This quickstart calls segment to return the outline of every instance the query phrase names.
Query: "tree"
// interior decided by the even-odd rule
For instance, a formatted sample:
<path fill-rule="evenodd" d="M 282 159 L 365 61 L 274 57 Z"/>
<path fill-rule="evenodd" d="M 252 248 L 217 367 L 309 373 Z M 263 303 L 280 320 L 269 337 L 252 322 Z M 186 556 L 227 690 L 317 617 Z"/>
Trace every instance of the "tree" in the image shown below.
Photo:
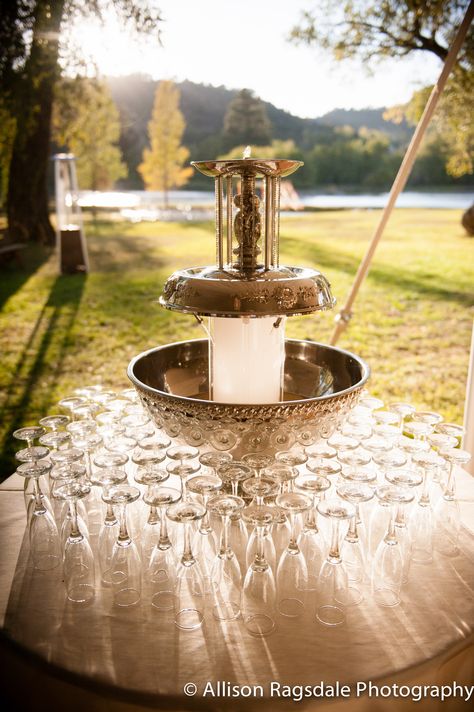
<path fill-rule="evenodd" d="M 160 18 L 158 11 L 150 8 L 145 0 L 53 0 L 8 0 L 3 3 L 0 24 L 0 87 L 6 100 L 8 109 L 16 124 L 9 168 L 7 202 L 8 231 L 11 240 L 30 241 L 54 244 L 55 235 L 49 220 L 47 185 L 47 175 L 54 87 L 60 76 L 59 64 L 61 29 L 79 15 L 95 15 L 104 20 L 106 9 L 113 6 L 124 22 L 132 23 L 139 32 L 155 33 Z"/>
<path fill-rule="evenodd" d="M 224 120 L 224 128 L 223 133 L 227 149 L 240 145 L 252 145 L 262 146 L 270 144 L 272 129 L 263 102 L 248 89 L 242 89 L 229 104 Z"/>
<path fill-rule="evenodd" d="M 316 45 L 332 51 L 337 60 L 359 57 L 369 68 L 372 60 L 390 57 L 403 57 L 418 51 L 432 53 L 442 61 L 446 59 L 450 42 L 469 4 L 469 0 L 387 0 L 381 2 L 370 0 L 350 0 L 342 4 L 335 0 L 326 0 L 319 3 L 316 11 L 304 13 L 300 24 L 292 29 L 290 39 L 297 43 Z M 434 120 L 435 127 L 449 149 L 446 166 L 448 173 L 456 177 L 473 172 L 474 133 L 471 108 L 474 85 L 474 31 L 472 25 L 458 57 L 452 77 L 448 83 Z M 415 94 L 409 105 L 405 107 L 407 116 L 418 119 L 424 106 L 420 100 L 427 98 L 430 88 L 426 88 Z"/>
<path fill-rule="evenodd" d="M 152 115 L 148 128 L 150 143 L 150 149 L 146 148 L 143 153 L 143 160 L 138 169 L 143 178 L 147 190 L 158 190 L 163 191 L 165 208 L 168 204 L 168 193 L 171 188 L 176 188 L 186 184 L 193 172 L 192 167 L 183 168 L 183 164 L 189 157 L 189 150 L 180 144 L 185 128 L 185 123 L 183 115 L 179 108 L 179 91 L 172 81 L 161 81 L 156 91 Z"/>
<path fill-rule="evenodd" d="M 59 145 L 64 145 L 76 156 L 77 164 L 78 183 L 81 188 L 95 190 L 102 190 L 112 187 L 115 181 L 127 176 L 127 169 L 121 158 L 121 153 L 117 145 L 120 135 L 119 112 L 112 99 L 107 85 L 99 81 L 82 78 L 71 80 L 61 80 L 56 87 L 53 115 L 53 137 Z"/>

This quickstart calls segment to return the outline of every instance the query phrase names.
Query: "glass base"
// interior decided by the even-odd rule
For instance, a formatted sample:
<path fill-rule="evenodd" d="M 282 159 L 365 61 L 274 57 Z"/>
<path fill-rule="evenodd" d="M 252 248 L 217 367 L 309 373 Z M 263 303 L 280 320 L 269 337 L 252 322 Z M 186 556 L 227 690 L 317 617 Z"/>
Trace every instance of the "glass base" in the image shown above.
<path fill-rule="evenodd" d="M 182 630 L 195 630 L 201 626 L 204 618 L 203 612 L 195 608 L 186 608 L 177 612 L 175 619 L 175 625 Z"/>
<path fill-rule="evenodd" d="M 53 554 L 42 554 L 34 557 L 34 568 L 41 571 L 48 571 L 55 568 L 59 565 L 60 561 L 59 557 Z"/>
<path fill-rule="evenodd" d="M 399 594 L 397 591 L 387 588 L 375 589 L 373 595 L 377 604 L 386 607 L 393 607 L 399 604 L 401 599 Z"/>
<path fill-rule="evenodd" d="M 250 634 L 256 637 L 264 637 L 271 634 L 275 630 L 276 626 L 275 621 L 269 616 L 263 613 L 248 616 L 244 620 L 245 627 Z"/>
<path fill-rule="evenodd" d="M 169 590 L 168 591 L 160 591 L 156 593 L 152 596 L 151 601 L 153 607 L 159 610 L 168 611 L 174 608 L 175 599 L 173 591 Z"/>
<path fill-rule="evenodd" d="M 138 603 L 141 597 L 141 593 L 138 589 L 131 587 L 127 588 L 124 588 L 116 591 L 114 595 L 114 603 L 121 607 L 126 607 L 134 605 Z"/>
<path fill-rule="evenodd" d="M 223 621 L 228 621 L 237 619 L 240 615 L 240 608 L 239 604 L 233 601 L 219 601 L 213 608 L 212 612 L 215 619 Z"/>
<path fill-rule="evenodd" d="M 303 600 L 295 598 L 283 598 L 278 603 L 278 607 L 279 613 L 283 616 L 287 617 L 294 618 L 298 617 L 302 615 L 304 611 L 304 604 Z"/>
<path fill-rule="evenodd" d="M 67 592 L 67 596 L 69 600 L 75 603 L 87 603 L 93 600 L 95 595 L 94 587 L 89 584 L 78 584 L 70 588 Z"/>
<path fill-rule="evenodd" d="M 317 620 L 321 623 L 328 626 L 333 626 L 340 625 L 344 623 L 346 619 L 346 615 L 342 608 L 336 606 L 326 605 L 318 608 L 316 616 Z"/>

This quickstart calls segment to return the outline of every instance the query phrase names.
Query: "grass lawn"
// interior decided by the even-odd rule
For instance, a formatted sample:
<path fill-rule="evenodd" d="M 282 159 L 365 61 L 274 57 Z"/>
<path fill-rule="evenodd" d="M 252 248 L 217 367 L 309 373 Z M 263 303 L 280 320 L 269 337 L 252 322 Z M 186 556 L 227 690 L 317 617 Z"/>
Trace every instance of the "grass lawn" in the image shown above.
<path fill-rule="evenodd" d="M 92 272 L 88 275 L 58 276 L 56 256 L 37 247 L 28 248 L 24 269 L 3 266 L 0 287 L 0 348 L 1 474 L 8 475 L 14 470 L 11 430 L 36 421 L 52 410 L 55 402 L 79 386 L 97 382 L 119 389 L 128 386 L 125 369 L 132 356 L 152 346 L 182 339 L 203 336 L 193 317 L 166 312 L 156 301 L 165 278 L 178 267 L 213 263 L 213 224 L 100 222 L 86 226 Z M 460 224 L 461 211 L 400 209 L 395 211 L 358 298 L 352 323 L 337 345 L 362 355 L 372 367 L 371 391 L 385 400 L 407 399 L 419 408 L 439 410 L 448 421 L 462 421 L 474 303 L 474 240 L 467 237 Z M 282 219 L 282 263 L 317 266 L 329 277 L 338 303 L 343 303 L 380 212 L 375 210 L 308 213 Z M 287 336 L 327 341 L 333 326 L 333 313 L 289 319 Z"/>

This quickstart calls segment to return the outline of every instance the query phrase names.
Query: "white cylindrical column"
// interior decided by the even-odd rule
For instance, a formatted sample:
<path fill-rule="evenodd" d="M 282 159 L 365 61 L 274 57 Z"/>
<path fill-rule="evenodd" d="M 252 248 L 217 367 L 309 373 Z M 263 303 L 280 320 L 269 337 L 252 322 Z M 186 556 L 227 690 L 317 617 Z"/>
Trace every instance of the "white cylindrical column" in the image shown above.
<path fill-rule="evenodd" d="M 272 403 L 281 401 L 282 397 L 285 351 L 285 317 L 268 316 L 257 318 L 244 317 L 232 318 L 210 317 L 210 352 L 209 356 L 210 370 L 211 396 L 214 401 L 232 403 Z"/>

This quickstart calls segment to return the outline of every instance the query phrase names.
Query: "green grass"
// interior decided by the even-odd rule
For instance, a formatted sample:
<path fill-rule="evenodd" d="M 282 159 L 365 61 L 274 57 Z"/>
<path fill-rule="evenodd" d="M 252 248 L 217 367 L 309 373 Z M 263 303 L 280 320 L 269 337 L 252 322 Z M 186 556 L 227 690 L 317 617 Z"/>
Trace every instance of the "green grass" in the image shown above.
<path fill-rule="evenodd" d="M 25 268 L 4 267 L 0 288 L 0 350 L 2 474 L 7 475 L 13 470 L 11 430 L 34 422 L 53 409 L 55 402 L 79 386 L 97 382 L 119 389 L 127 386 L 126 367 L 133 355 L 152 346 L 175 340 L 202 336 L 194 318 L 167 312 L 156 301 L 165 278 L 177 267 L 213 262 L 213 226 L 209 224 L 131 224 L 119 222 L 100 222 L 86 226 L 92 271 L 86 276 L 58 276 L 55 255 L 29 247 Z M 462 416 L 474 302 L 474 240 L 465 237 L 458 210 L 396 210 L 377 252 L 373 266 L 356 302 L 353 321 L 337 345 L 362 355 L 372 367 L 371 391 L 387 400 L 407 399 L 420 408 L 439 410 L 447 420 L 461 422 Z M 316 266 L 330 278 L 339 305 L 343 303 L 378 218 L 380 211 L 334 211 L 299 215 L 282 220 L 282 262 Z M 287 336 L 327 341 L 333 328 L 333 313 L 289 319 Z"/>

